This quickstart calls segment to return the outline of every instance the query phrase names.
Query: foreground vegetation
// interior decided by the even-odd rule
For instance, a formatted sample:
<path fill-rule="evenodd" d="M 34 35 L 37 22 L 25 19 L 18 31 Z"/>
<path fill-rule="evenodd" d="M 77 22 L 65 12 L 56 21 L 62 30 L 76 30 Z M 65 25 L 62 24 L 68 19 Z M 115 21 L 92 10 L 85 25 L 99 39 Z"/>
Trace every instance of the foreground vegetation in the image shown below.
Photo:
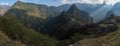
<path fill-rule="evenodd" d="M 120 46 L 120 24 L 117 25 L 118 27 L 117 31 L 109 33 L 107 35 L 99 37 L 93 38 L 86 38 L 77 42 L 74 44 L 71 45 L 84 46 L 91 46 L 89 45 L 94 46 Z"/>
<path fill-rule="evenodd" d="M 105 33 L 100 34 L 102 33 L 98 34 L 90 34 L 92 33 L 88 31 L 90 31 L 95 32 L 91 30 L 95 30 L 97 28 L 101 28 L 97 26 L 95 29 L 95 27 L 91 27 L 91 28 L 88 27 L 84 28 L 88 30 L 83 30 L 87 32 L 87 34 L 81 34 L 80 32 L 74 33 L 73 32 L 74 36 L 73 34 L 69 39 L 61 40 L 57 40 L 57 38 L 52 36 L 52 37 L 39 33 L 28 27 L 26 27 L 21 23 L 14 18 L 15 17 L 9 16 L 1 16 L 0 19 L 0 42 L 1 40 L 0 45 L 2 45 L 10 40 L 11 41 L 12 41 L 10 44 L 11 46 L 13 45 L 18 46 L 18 45 L 23 46 L 67 46 L 76 42 L 80 41 L 80 45 L 84 45 L 83 46 L 87 44 L 87 45 L 100 46 L 104 44 L 107 45 L 115 46 L 119 46 L 120 44 L 120 36 L 119 38 L 120 34 L 120 30 L 119 32 L 120 28 L 120 24 L 116 24 L 118 25 L 118 28 L 116 32 L 115 29 L 113 33 L 113 31 L 109 33 L 108 33 L 103 34 Z M 109 24 L 102 24 L 102 25 L 106 26 L 105 25 L 109 27 Z M 102 28 L 105 30 L 109 30 L 109 28 L 104 28 L 106 29 Z M 92 40 L 93 42 L 97 44 L 95 44 L 91 43 Z M 9 45 L 9 44 L 5 44 L 5 45 Z M 113 30 L 115 28 L 114 26 Z M 101 30 L 99 29 L 98 29 L 96 30 Z"/>
<path fill-rule="evenodd" d="M 3 16 L 1 17 L 0 18 L 0 27 L 1 31 L 5 33 L 8 37 L 14 40 L 19 40 L 28 45 L 29 46 L 55 46 L 55 43 L 58 42 L 54 40 L 56 39 L 52 39 L 46 36 L 36 32 L 35 31 L 31 29 L 26 27 L 17 21 L 16 20 L 15 18 L 8 16 Z"/>

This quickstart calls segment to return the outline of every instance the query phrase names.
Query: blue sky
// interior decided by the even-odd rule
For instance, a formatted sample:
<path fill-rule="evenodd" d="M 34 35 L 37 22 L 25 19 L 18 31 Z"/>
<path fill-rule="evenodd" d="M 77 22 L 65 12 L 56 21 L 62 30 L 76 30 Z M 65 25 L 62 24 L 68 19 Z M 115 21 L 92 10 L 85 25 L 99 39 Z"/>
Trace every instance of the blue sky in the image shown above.
<path fill-rule="evenodd" d="M 41 4 L 45 4 L 51 6 L 57 6 L 62 4 L 66 4 L 67 2 L 67 4 L 80 3 L 92 3 L 90 4 L 98 3 L 102 4 L 103 2 L 107 2 L 106 3 L 111 5 L 115 4 L 115 3 L 120 1 L 120 0 L 22 0 L 20 1 L 33 3 Z M 0 0 L 0 5 L 12 5 L 17 1 L 19 0 Z"/>
<path fill-rule="evenodd" d="M 45 4 L 50 6 L 54 5 L 58 6 L 56 5 L 60 5 L 61 2 L 58 0 L 21 0 L 24 2 L 34 3 L 41 4 Z M 12 5 L 17 1 L 19 0 L 0 0 L 0 5 Z"/>
<path fill-rule="evenodd" d="M 11 5 L 17 1 L 15 0 L 11 0 L 13 1 L 7 0 L 0 0 L 0 5 Z"/>

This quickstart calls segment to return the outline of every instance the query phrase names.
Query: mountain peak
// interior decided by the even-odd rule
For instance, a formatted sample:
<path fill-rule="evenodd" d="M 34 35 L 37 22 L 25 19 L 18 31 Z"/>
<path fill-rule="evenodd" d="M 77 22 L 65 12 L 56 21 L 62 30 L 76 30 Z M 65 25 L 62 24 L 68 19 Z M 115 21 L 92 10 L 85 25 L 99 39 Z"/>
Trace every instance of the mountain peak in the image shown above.
<path fill-rule="evenodd" d="M 90 20 L 91 22 L 91 18 L 87 12 L 79 9 L 76 5 L 77 4 L 73 4 L 67 12 L 67 15 L 68 13 L 70 17 L 71 16 L 77 19 L 77 20 L 84 21 L 86 22 L 84 23 L 89 23 Z"/>
<path fill-rule="evenodd" d="M 72 7 L 76 7 L 76 4 L 72 4 L 71 8 Z"/>
<path fill-rule="evenodd" d="M 68 11 L 71 10 L 74 12 L 75 10 L 79 10 L 75 4 L 73 4 Z"/>
<path fill-rule="evenodd" d="M 22 1 L 18 1 L 15 3 L 24 3 Z"/>

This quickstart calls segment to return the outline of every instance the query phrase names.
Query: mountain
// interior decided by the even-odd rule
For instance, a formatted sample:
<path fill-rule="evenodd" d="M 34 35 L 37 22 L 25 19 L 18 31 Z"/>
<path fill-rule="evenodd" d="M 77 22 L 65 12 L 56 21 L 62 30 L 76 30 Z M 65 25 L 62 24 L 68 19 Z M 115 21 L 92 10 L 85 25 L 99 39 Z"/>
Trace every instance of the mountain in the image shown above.
<path fill-rule="evenodd" d="M 76 3 L 76 6 L 80 9 L 89 13 L 89 14 L 95 11 L 104 5 L 106 4 L 92 4 L 80 3 Z M 66 11 L 70 8 L 71 4 L 64 4 L 60 6 L 58 6 L 58 8 Z"/>
<path fill-rule="evenodd" d="M 115 16 L 120 16 L 120 9 L 119 11 L 120 5 L 119 7 L 120 3 L 119 1 L 118 3 L 117 3 L 114 5 L 113 5 L 111 10 L 107 12 L 106 17 L 105 19 L 110 17 L 111 15 L 111 14 Z"/>
<path fill-rule="evenodd" d="M 64 4 L 57 7 L 57 8 L 62 10 L 63 11 L 67 11 L 70 7 L 72 5 L 68 4 Z"/>
<path fill-rule="evenodd" d="M 59 13 L 59 9 L 55 8 L 57 7 L 52 7 L 51 5 L 51 7 L 44 5 L 40 4 L 26 3 L 19 1 L 15 3 L 12 7 L 13 8 L 25 10 L 28 12 L 27 14 L 32 16 L 41 18 L 42 19 L 46 19 L 48 17 L 53 17 L 58 15 Z"/>
<path fill-rule="evenodd" d="M 119 4 L 120 6 L 120 2 L 116 3 L 113 7 L 113 9 L 112 9 L 115 15 L 120 16 L 120 9 L 119 11 L 120 7 Z"/>
<path fill-rule="evenodd" d="M 58 16 L 57 16 L 54 18 L 50 20 L 45 23 L 43 28 L 45 28 L 43 30 L 45 31 L 40 31 L 50 35 L 52 35 L 58 38 L 59 39 L 63 39 L 68 38 L 73 34 L 71 33 L 78 31 L 76 30 L 80 30 L 78 29 L 83 25 L 89 24 L 92 22 L 89 21 L 91 17 L 89 15 L 87 12 L 80 10 L 79 10 L 75 4 L 73 4 L 68 11 L 64 12 L 63 12 Z"/>
<path fill-rule="evenodd" d="M 104 20 L 109 11 L 113 10 L 112 9 L 112 7 L 108 5 L 105 5 L 103 6 L 99 9 L 93 13 L 90 15 L 92 15 L 95 22 L 100 22 L 98 21 Z"/>
<path fill-rule="evenodd" d="M 88 15 L 90 14 L 84 11 L 80 10 L 79 9 L 75 4 L 71 6 L 67 12 L 67 14 L 71 16 L 77 18 L 75 19 L 81 20 L 86 23 L 90 23 L 92 20 L 92 18 Z"/>
<path fill-rule="evenodd" d="M 106 8 L 108 7 L 110 7 L 105 4 L 106 3 L 100 4 L 92 4 L 80 3 L 76 3 L 76 6 L 83 11 L 88 12 L 89 13 L 91 17 L 93 17 L 94 22 L 97 22 L 103 19 L 104 19 L 105 15 L 106 17 L 107 12 L 111 10 L 111 8 Z M 60 6 L 57 8 L 63 9 L 61 10 L 66 11 L 70 8 L 71 4 L 64 4 Z M 104 11 L 104 12 L 103 13 L 103 11 Z M 100 13 L 102 14 L 99 14 Z M 98 18 L 99 18 L 99 19 L 98 20 Z"/>
<path fill-rule="evenodd" d="M 106 19 L 107 19 L 111 17 L 111 15 L 115 15 L 113 10 L 112 10 L 110 11 L 106 14 L 105 20 Z"/>
<path fill-rule="evenodd" d="M 104 5 L 106 4 L 90 4 L 82 3 L 84 4 L 80 3 L 78 3 L 76 4 L 78 8 L 89 13 L 89 14 L 92 13 Z"/>
<path fill-rule="evenodd" d="M 68 45 L 77 46 L 119 46 L 120 44 L 119 36 L 120 32 L 120 17 L 113 14 L 112 15 L 113 11 L 111 6 L 109 7 L 104 4 L 98 5 L 100 4 L 91 5 L 93 4 L 75 4 L 71 5 L 67 4 L 57 7 L 52 6 L 48 6 L 40 4 L 26 3 L 19 1 L 18 1 L 3 15 L 5 16 L 0 16 L 0 41 L 0 46 L 4 46 L 3 44 L 9 43 L 6 45 L 10 44 L 11 46 L 14 45 L 19 46 L 15 44 L 19 44 L 20 44 L 20 46 L 24 45 L 29 46 L 70 46 Z M 93 23 L 93 19 L 98 21 L 97 23 Z M 1 42 L 2 41 L 3 39 L 3 42 Z"/>
<path fill-rule="evenodd" d="M 23 23 L 28 27 L 30 27 L 34 29 L 35 30 L 39 31 L 41 26 L 42 26 L 44 20 L 45 21 L 46 21 L 60 14 L 62 11 L 61 12 L 58 8 L 51 6 L 50 7 L 45 5 L 40 4 L 26 3 L 19 1 L 18 1 L 4 14 L 7 15 L 8 15 L 16 17 L 19 21 Z"/>
<path fill-rule="evenodd" d="M 13 16 L 14 16 L 24 23 L 25 23 L 26 26 L 29 27 L 33 28 L 38 31 L 40 31 L 40 27 L 47 21 L 48 21 L 53 18 L 59 15 L 61 15 L 59 14 L 63 11 L 65 11 L 69 10 L 69 9 L 71 5 L 70 4 L 66 4 L 56 7 L 52 6 L 48 6 L 40 4 L 26 3 L 19 1 L 15 3 L 10 9 L 10 10 L 5 13 Z M 100 20 L 104 19 L 105 15 L 106 15 L 110 8 L 106 8 L 105 5 L 106 4 L 94 4 L 96 5 L 90 4 L 83 4 L 80 3 L 76 4 L 77 8 L 82 10 L 83 11 L 88 12 L 92 18 L 90 18 L 88 19 L 90 22 L 93 17 L 93 21 L 96 22 L 100 21 Z M 87 20 L 87 19 L 85 20 L 86 22 Z M 84 17 L 87 18 L 89 17 Z M 17 13 L 14 13 L 15 12 Z M 99 14 L 100 13 L 102 14 Z"/>
<path fill-rule="evenodd" d="M 0 14 L 3 15 L 10 7 L 11 6 L 5 5 L 0 5 Z"/>

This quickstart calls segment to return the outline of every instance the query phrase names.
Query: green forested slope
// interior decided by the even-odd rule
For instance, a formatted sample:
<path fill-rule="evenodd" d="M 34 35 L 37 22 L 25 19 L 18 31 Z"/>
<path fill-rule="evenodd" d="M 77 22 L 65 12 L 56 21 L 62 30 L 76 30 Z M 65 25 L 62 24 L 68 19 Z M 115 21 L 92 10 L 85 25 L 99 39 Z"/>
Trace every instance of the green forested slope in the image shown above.
<path fill-rule="evenodd" d="M 15 40 L 19 40 L 23 43 L 27 44 L 29 46 L 55 46 L 56 41 L 54 40 L 56 39 L 52 39 L 44 35 L 40 34 L 36 32 L 30 28 L 28 28 L 24 26 L 20 23 L 17 21 L 16 20 L 14 17 L 8 16 L 3 16 L 1 17 L 0 18 L 0 27 L 1 31 L 5 33 L 10 39 Z M 4 38 L 3 36 L 2 39 Z"/>

